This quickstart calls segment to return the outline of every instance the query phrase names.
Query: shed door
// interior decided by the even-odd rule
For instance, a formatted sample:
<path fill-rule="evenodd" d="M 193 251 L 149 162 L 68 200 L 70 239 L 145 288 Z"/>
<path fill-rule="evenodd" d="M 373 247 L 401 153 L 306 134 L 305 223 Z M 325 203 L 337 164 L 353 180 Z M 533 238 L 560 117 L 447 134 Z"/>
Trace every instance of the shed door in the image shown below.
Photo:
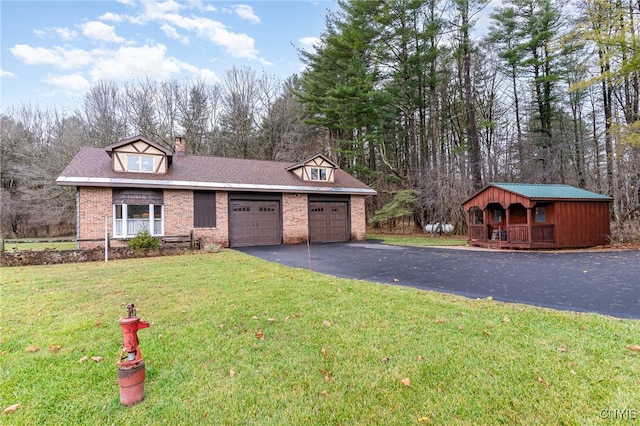
<path fill-rule="evenodd" d="M 280 207 L 278 201 L 238 200 L 232 200 L 230 203 L 230 246 L 234 247 L 264 245 L 281 245 Z"/>
<path fill-rule="evenodd" d="M 348 241 L 350 237 L 348 215 L 348 203 L 345 201 L 309 201 L 309 236 L 310 242 L 333 242 Z"/>

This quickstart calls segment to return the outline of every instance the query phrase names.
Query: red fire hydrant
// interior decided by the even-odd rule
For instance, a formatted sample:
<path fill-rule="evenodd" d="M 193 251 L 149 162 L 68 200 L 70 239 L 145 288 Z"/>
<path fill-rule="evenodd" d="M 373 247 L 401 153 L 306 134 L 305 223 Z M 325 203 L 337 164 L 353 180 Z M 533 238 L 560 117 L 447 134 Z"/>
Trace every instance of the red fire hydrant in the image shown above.
<path fill-rule="evenodd" d="M 145 366 L 139 346 L 137 331 L 150 326 L 148 322 L 142 321 L 136 315 L 135 306 L 132 304 L 127 305 L 128 317 L 119 320 L 124 336 L 123 348 L 120 355 L 120 359 L 118 363 L 118 380 L 120 388 L 120 399 L 122 404 L 127 406 L 135 404 L 143 400 L 144 394 Z"/>

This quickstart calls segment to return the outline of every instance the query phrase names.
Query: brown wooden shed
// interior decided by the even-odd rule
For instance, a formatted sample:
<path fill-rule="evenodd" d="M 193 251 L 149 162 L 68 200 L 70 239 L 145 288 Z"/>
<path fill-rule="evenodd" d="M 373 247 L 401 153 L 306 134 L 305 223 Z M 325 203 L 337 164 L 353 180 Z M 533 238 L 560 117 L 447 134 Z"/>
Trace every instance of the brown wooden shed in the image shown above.
<path fill-rule="evenodd" d="M 608 244 L 610 235 L 610 197 L 567 185 L 543 184 L 492 183 L 462 203 L 468 219 L 468 243 L 475 246 L 499 248 L 548 249 L 589 247 Z"/>

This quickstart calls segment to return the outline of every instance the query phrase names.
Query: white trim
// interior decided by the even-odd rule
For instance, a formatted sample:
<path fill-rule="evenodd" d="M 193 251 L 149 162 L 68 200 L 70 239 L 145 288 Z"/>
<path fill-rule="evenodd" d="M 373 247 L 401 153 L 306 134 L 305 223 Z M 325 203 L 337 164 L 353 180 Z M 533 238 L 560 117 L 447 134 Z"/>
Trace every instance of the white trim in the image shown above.
<path fill-rule="evenodd" d="M 332 187 L 276 185 L 247 184 L 188 181 L 156 180 L 112 178 L 82 177 L 71 177 L 61 176 L 56 179 L 56 183 L 61 185 L 76 186 L 124 187 L 162 188 L 165 189 L 204 189 L 250 191 L 279 192 L 310 193 L 336 193 L 366 195 L 375 195 L 376 191 L 369 188 L 354 188 Z"/>

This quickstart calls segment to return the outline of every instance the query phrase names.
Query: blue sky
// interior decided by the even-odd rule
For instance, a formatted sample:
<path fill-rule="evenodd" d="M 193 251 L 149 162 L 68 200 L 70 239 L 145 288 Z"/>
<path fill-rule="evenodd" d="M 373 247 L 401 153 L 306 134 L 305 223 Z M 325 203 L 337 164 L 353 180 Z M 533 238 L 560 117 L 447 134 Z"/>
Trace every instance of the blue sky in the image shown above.
<path fill-rule="evenodd" d="M 324 30 L 327 10 L 338 10 L 334 0 L 257 0 L 223 1 L 211 0 L 17 1 L 0 0 L 0 111 L 25 103 L 62 109 L 78 106 L 87 90 L 96 82 L 102 80 L 121 82 L 148 78 L 154 80 L 197 78 L 210 82 L 217 82 L 234 66 L 249 66 L 260 74 L 264 72 L 282 79 L 303 70 L 296 48 L 310 49 Z"/>

